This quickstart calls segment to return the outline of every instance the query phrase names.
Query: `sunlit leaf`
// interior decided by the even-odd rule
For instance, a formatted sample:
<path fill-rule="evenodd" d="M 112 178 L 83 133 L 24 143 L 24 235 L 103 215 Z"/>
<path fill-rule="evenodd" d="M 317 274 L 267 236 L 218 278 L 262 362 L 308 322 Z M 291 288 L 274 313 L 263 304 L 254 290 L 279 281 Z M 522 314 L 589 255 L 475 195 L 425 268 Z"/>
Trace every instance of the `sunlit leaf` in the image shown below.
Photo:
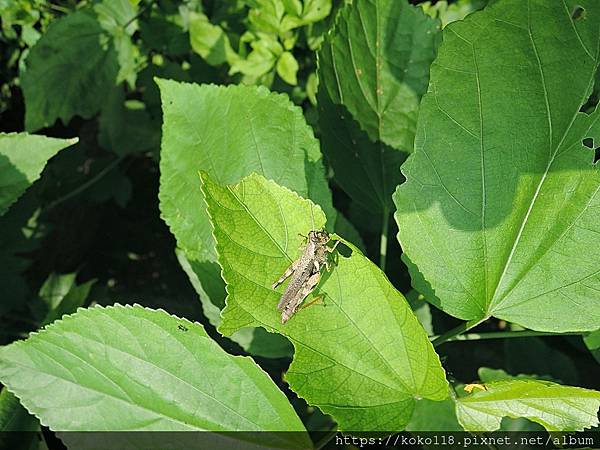
<path fill-rule="evenodd" d="M 311 404 L 332 415 L 342 430 L 365 431 L 400 429 L 406 425 L 418 398 L 441 400 L 447 396 L 447 383 L 438 358 L 425 332 L 401 294 L 393 288 L 382 271 L 345 240 L 341 245 L 331 272 L 324 272 L 320 283 L 308 302 L 320 295 L 322 302 L 301 310 L 282 326 L 280 313 L 276 307 L 283 288 L 272 290 L 271 285 L 298 255 L 303 238 L 310 230 L 325 226 L 325 216 L 320 208 L 293 192 L 253 173 L 236 185 L 222 186 L 204 173 L 203 187 L 217 242 L 217 250 L 228 292 L 227 305 L 222 313 L 223 321 L 218 330 L 228 335 L 243 327 L 258 326 L 287 337 L 295 347 L 294 359 L 285 377 L 293 390 Z"/>
<path fill-rule="evenodd" d="M 533 329 L 559 332 L 596 330 L 600 321 L 600 220 L 597 210 L 600 205 L 600 176 L 591 151 L 581 143 L 584 138 L 600 139 L 600 110 L 589 115 L 579 112 L 591 91 L 599 62 L 600 32 L 600 3 L 588 0 L 576 3 L 586 10 L 586 20 L 575 21 L 571 16 L 575 1 L 556 2 L 507 0 L 492 3 L 487 9 L 445 27 L 444 40 L 432 68 L 429 89 L 421 104 L 415 152 L 402 167 L 407 180 L 395 194 L 399 230 L 398 238 L 408 258 L 414 287 L 447 313 L 465 320 L 480 320 L 493 316 Z"/>

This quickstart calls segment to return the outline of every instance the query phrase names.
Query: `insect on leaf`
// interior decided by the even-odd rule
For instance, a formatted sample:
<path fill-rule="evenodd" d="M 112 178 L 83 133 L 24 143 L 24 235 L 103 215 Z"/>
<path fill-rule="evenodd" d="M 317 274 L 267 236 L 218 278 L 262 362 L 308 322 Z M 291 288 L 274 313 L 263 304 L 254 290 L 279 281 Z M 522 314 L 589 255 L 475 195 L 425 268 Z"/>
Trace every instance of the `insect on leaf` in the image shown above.
<path fill-rule="evenodd" d="M 299 255 L 304 235 L 312 229 L 321 229 L 325 224 L 325 216 L 320 208 L 289 190 L 253 173 L 236 185 L 222 186 L 206 174 L 202 174 L 202 186 L 214 230 L 219 258 L 228 292 L 227 304 L 222 313 L 223 321 L 219 330 L 226 335 L 246 326 L 263 326 L 267 331 L 285 335 L 295 347 L 294 359 L 285 377 L 291 388 L 300 396 L 334 417 L 342 430 L 379 430 L 402 429 L 410 417 L 418 398 L 441 400 L 447 396 L 447 384 L 442 367 L 425 332 L 402 295 L 391 285 L 382 271 L 365 257 L 357 248 L 337 235 L 332 235 L 332 239 L 341 241 L 335 256 L 336 261 L 330 272 L 323 271 L 321 280 L 307 302 L 320 295 L 323 301 L 299 311 L 283 326 L 277 306 L 283 289 L 273 290 L 271 285 Z"/>

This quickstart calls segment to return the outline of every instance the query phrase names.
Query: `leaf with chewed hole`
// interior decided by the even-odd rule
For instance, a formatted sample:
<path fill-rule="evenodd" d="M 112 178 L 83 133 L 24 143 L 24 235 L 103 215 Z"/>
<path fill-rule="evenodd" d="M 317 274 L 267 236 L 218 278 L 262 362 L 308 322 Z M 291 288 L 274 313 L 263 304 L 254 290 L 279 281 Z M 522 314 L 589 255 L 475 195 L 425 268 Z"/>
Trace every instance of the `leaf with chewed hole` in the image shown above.
<path fill-rule="evenodd" d="M 220 185 L 205 173 L 201 176 L 203 190 L 213 226 L 222 273 L 227 285 L 227 304 L 222 313 L 223 321 L 218 330 L 228 335 L 243 327 L 262 326 L 268 331 L 286 336 L 295 347 L 294 359 L 286 375 L 286 380 L 297 394 L 335 418 L 341 430 L 362 431 L 401 430 L 409 420 L 418 398 L 441 400 L 447 396 L 447 382 L 439 360 L 424 330 L 405 299 L 390 283 L 383 272 L 363 255 L 356 247 L 336 235 L 331 238 L 341 241 L 334 255 L 330 272 L 323 269 L 320 283 L 305 302 L 321 299 L 309 307 L 300 310 L 285 324 L 281 324 L 281 314 L 276 307 L 284 287 L 271 290 L 271 285 L 298 256 L 305 235 L 312 229 L 321 229 L 325 224 L 325 216 L 320 208 L 289 190 L 254 173 L 234 185 Z"/>
<path fill-rule="evenodd" d="M 536 330 L 556 332 L 594 331 L 600 322 L 600 182 L 600 173 L 591 150 L 581 143 L 586 137 L 600 141 L 600 108 L 588 115 L 579 110 L 589 97 L 600 61 L 600 1 L 503 0 L 446 27 L 436 61 L 432 63 L 429 90 L 421 102 L 414 153 L 401 168 L 407 179 L 394 195 L 400 242 L 413 279 L 413 286 L 439 308 L 460 319 L 476 321 L 492 316 Z M 570 15 L 576 3 L 587 11 L 585 20 L 574 21 Z"/>

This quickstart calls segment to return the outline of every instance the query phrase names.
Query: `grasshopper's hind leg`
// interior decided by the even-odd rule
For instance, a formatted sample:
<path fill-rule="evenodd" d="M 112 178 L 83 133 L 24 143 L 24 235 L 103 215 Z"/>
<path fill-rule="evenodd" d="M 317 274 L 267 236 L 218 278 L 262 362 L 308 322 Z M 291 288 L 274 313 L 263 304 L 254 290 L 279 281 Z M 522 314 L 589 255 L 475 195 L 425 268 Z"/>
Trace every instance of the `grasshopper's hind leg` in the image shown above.
<path fill-rule="evenodd" d="M 282 323 L 286 323 L 294 314 L 298 309 L 300 305 L 307 296 L 312 292 L 319 282 L 320 278 L 320 272 L 316 272 L 308 278 L 305 285 L 291 301 L 283 307 L 282 316 Z"/>

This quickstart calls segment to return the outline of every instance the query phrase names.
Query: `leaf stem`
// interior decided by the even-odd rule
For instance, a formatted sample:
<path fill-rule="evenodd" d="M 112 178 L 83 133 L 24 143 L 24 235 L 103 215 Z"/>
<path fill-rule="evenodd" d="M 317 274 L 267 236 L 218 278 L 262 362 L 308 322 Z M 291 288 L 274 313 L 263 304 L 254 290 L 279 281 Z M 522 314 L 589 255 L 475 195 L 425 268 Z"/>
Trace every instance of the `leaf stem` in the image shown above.
<path fill-rule="evenodd" d="M 46 208 L 46 212 L 51 210 L 73 197 L 84 191 L 97 182 L 108 173 L 123 160 L 124 156 L 120 156 L 114 160 L 105 167 L 93 177 L 70 192 L 50 203 Z"/>
<path fill-rule="evenodd" d="M 443 334 L 432 338 L 432 346 L 436 347 L 450 340 L 454 339 L 458 336 L 475 327 L 486 320 L 487 320 L 487 317 L 480 319 L 476 319 L 463 323 L 456 327 Z"/>
<path fill-rule="evenodd" d="M 390 216 L 388 208 L 384 208 L 383 215 L 382 228 L 380 240 L 380 260 L 379 265 L 381 270 L 385 272 L 386 264 L 386 260 L 388 243 L 389 221 L 389 216 Z"/>
<path fill-rule="evenodd" d="M 584 332 L 568 332 L 562 333 L 548 332 L 544 332 L 529 330 L 525 330 L 523 331 L 505 331 L 481 333 L 470 333 L 457 335 L 447 339 L 443 342 L 454 341 L 486 340 L 491 339 L 516 338 L 542 336 L 555 336 L 578 335 L 584 334 Z M 441 336 L 431 336 L 430 339 L 434 341 Z"/>
<path fill-rule="evenodd" d="M 315 443 L 314 450 L 319 450 L 322 448 L 337 435 L 338 432 L 337 427 L 332 428 L 334 429 L 329 430 L 325 436 L 317 442 Z"/>

